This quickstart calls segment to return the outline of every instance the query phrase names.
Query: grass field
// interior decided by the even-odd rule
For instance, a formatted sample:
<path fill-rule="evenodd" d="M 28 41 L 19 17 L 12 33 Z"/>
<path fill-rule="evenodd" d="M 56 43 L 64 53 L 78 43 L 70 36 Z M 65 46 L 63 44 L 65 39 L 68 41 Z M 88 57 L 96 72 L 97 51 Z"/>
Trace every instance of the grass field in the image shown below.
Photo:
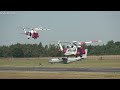
<path fill-rule="evenodd" d="M 0 61 L 0 67 L 6 66 L 10 66 L 14 67 L 12 66 L 19 67 L 25 66 L 34 67 L 58 67 L 62 68 L 62 67 L 66 68 L 64 67 L 69 68 L 92 68 L 90 67 L 95 68 L 93 67 L 98 68 L 120 68 L 120 61 L 119 59 L 115 60 L 117 59 L 107 60 L 108 59 L 104 60 L 98 60 L 94 59 L 96 60 L 84 59 L 82 61 L 78 61 L 71 63 L 67 64 L 63 64 L 59 63 L 53 64 L 48 63 L 48 60 L 50 59 L 46 58 L 1 58 Z"/>
<path fill-rule="evenodd" d="M 33 72 L 26 71 L 22 72 L 24 71 L 20 72 L 0 72 L 0 79 L 120 79 L 120 73 L 100 73 L 96 72 L 98 73 L 94 72 L 37 72 L 33 71 Z"/>
<path fill-rule="evenodd" d="M 48 60 L 52 58 L 0 58 L 0 67 L 21 67 L 25 66 L 30 67 L 47 67 L 52 68 L 50 67 L 54 68 L 57 67 L 64 68 L 62 67 L 67 68 L 120 68 L 120 59 L 109 59 L 111 60 L 107 59 L 103 60 L 95 59 L 84 59 L 81 61 L 77 61 L 72 63 L 66 64 L 59 64 L 61 63 L 52 64 L 48 63 Z M 30 71 L 32 72 L 28 71 L 23 71 L 25 72 L 21 71 L 22 72 L 15 71 L 9 72 L 4 71 L 0 71 L 0 79 L 120 79 L 120 73 L 107 73 L 91 72 L 44 72 Z"/>

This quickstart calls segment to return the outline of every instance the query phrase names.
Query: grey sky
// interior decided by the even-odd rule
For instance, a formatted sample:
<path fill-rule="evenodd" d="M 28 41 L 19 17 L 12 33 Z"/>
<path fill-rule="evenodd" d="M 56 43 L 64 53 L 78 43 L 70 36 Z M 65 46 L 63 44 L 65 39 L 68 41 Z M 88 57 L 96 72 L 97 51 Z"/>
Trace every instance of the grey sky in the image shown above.
<path fill-rule="evenodd" d="M 50 43 L 52 41 L 57 41 L 59 40 L 64 41 L 68 41 L 72 42 L 73 40 L 80 41 L 100 40 L 102 40 L 102 43 L 100 44 L 106 44 L 109 40 L 120 41 L 120 11 L 12 11 L 4 12 L 0 11 L 0 45 L 9 45 L 17 43 L 37 43 L 41 42 L 44 44 L 42 45 Z M 39 31 L 40 36 L 41 37 L 36 40 L 35 41 L 32 37 L 29 41 L 25 35 L 19 33 L 23 33 L 23 30 L 21 30 L 17 28 L 21 26 L 28 27 L 40 27 L 49 28 L 52 30 L 48 31 Z"/>

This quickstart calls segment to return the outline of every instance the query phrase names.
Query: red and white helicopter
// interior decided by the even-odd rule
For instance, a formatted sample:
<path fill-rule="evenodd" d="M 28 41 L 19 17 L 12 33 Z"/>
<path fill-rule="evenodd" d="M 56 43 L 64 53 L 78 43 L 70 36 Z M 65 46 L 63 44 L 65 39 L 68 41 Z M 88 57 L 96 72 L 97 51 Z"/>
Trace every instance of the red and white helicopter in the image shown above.
<path fill-rule="evenodd" d="M 62 42 L 58 41 L 58 45 L 60 49 L 61 53 L 62 51 L 66 57 L 65 57 L 54 59 L 49 60 L 50 63 L 54 63 L 59 62 L 66 63 L 73 62 L 79 60 L 81 60 L 83 58 L 87 58 L 87 53 L 88 49 L 85 49 L 81 46 L 85 44 L 90 44 L 96 42 L 101 42 L 101 40 L 94 40 L 92 41 L 85 42 L 81 42 L 73 41 L 72 43 L 68 42 Z M 65 48 L 63 48 L 62 43 L 68 43 L 69 45 Z M 76 56 L 72 58 L 68 56 Z"/>
<path fill-rule="evenodd" d="M 94 43 L 95 42 L 101 42 L 101 40 L 95 40 L 86 42 L 81 42 L 73 41 L 72 43 L 68 42 L 62 42 L 58 41 L 58 44 L 60 48 L 60 52 L 61 50 L 64 54 L 66 56 L 74 55 L 75 56 L 81 56 L 82 58 L 82 55 L 86 53 L 85 50 L 81 45 Z M 67 43 L 72 44 L 66 47 L 68 48 L 63 48 L 61 44 L 62 43 Z"/>
<path fill-rule="evenodd" d="M 27 38 L 30 39 L 30 37 L 35 39 L 39 38 L 39 33 L 36 31 L 49 30 L 51 29 L 44 29 L 41 27 L 39 28 L 31 28 L 33 29 L 29 28 L 23 28 L 25 36 L 26 34 L 27 36 Z M 26 29 L 31 29 L 28 31 L 26 31 Z"/>

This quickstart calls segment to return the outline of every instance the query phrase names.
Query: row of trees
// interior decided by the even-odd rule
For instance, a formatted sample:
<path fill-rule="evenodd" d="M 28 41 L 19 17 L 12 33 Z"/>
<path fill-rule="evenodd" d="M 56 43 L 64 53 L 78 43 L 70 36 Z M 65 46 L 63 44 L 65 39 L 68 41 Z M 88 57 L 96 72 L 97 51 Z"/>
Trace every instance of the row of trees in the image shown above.
<path fill-rule="evenodd" d="M 88 51 L 88 55 L 120 55 L 120 42 L 115 42 L 112 40 L 110 41 L 108 41 L 106 45 L 99 46 L 101 45 L 93 46 L 90 45 L 85 47 L 88 48 L 89 52 Z"/>
<path fill-rule="evenodd" d="M 43 57 L 52 56 L 50 57 L 62 56 L 62 53 L 60 52 L 58 52 L 58 46 L 55 46 L 55 44 L 49 44 L 49 46 L 47 45 L 43 46 L 41 42 L 38 44 L 20 44 L 18 43 L 13 45 L 7 46 L 0 46 L 0 57 Z"/>
<path fill-rule="evenodd" d="M 43 46 L 41 42 L 38 44 L 20 44 L 18 43 L 13 45 L 7 46 L 0 46 L 0 57 L 53 57 L 64 56 L 62 52 L 59 52 L 59 49 L 57 45 L 53 44 L 51 44 Z M 83 47 L 88 49 L 88 55 L 119 55 L 120 53 L 120 42 L 114 42 L 112 39 L 111 41 L 107 41 L 109 42 L 105 45 L 100 46 L 100 45 L 95 46 L 91 45 L 84 45 Z"/>

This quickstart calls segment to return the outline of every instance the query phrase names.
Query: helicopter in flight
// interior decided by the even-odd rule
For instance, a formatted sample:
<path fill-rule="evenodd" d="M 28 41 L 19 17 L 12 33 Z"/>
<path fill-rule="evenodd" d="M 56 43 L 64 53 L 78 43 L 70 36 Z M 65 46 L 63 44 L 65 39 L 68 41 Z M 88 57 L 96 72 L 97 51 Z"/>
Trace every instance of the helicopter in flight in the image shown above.
<path fill-rule="evenodd" d="M 56 63 L 60 62 L 65 64 L 76 61 L 86 58 L 87 58 L 87 55 L 88 49 L 84 49 L 82 46 L 82 45 L 89 44 L 96 42 L 101 42 L 101 40 L 91 40 L 93 41 L 83 42 L 73 41 L 72 43 L 68 42 L 62 42 L 58 41 L 59 51 L 63 52 L 65 54 L 63 55 L 67 57 L 58 58 L 49 60 L 49 63 Z M 62 45 L 62 43 L 68 43 L 67 47 L 65 49 Z M 70 57 L 73 56 L 75 57 Z"/>
<path fill-rule="evenodd" d="M 46 30 L 50 30 L 50 29 L 45 29 L 41 27 L 40 28 L 23 28 L 24 34 L 27 36 L 28 39 L 33 38 L 36 39 L 39 38 L 39 33 L 37 31 L 46 31 Z M 29 31 L 27 29 L 29 29 Z M 27 31 L 26 31 L 27 30 Z"/>

